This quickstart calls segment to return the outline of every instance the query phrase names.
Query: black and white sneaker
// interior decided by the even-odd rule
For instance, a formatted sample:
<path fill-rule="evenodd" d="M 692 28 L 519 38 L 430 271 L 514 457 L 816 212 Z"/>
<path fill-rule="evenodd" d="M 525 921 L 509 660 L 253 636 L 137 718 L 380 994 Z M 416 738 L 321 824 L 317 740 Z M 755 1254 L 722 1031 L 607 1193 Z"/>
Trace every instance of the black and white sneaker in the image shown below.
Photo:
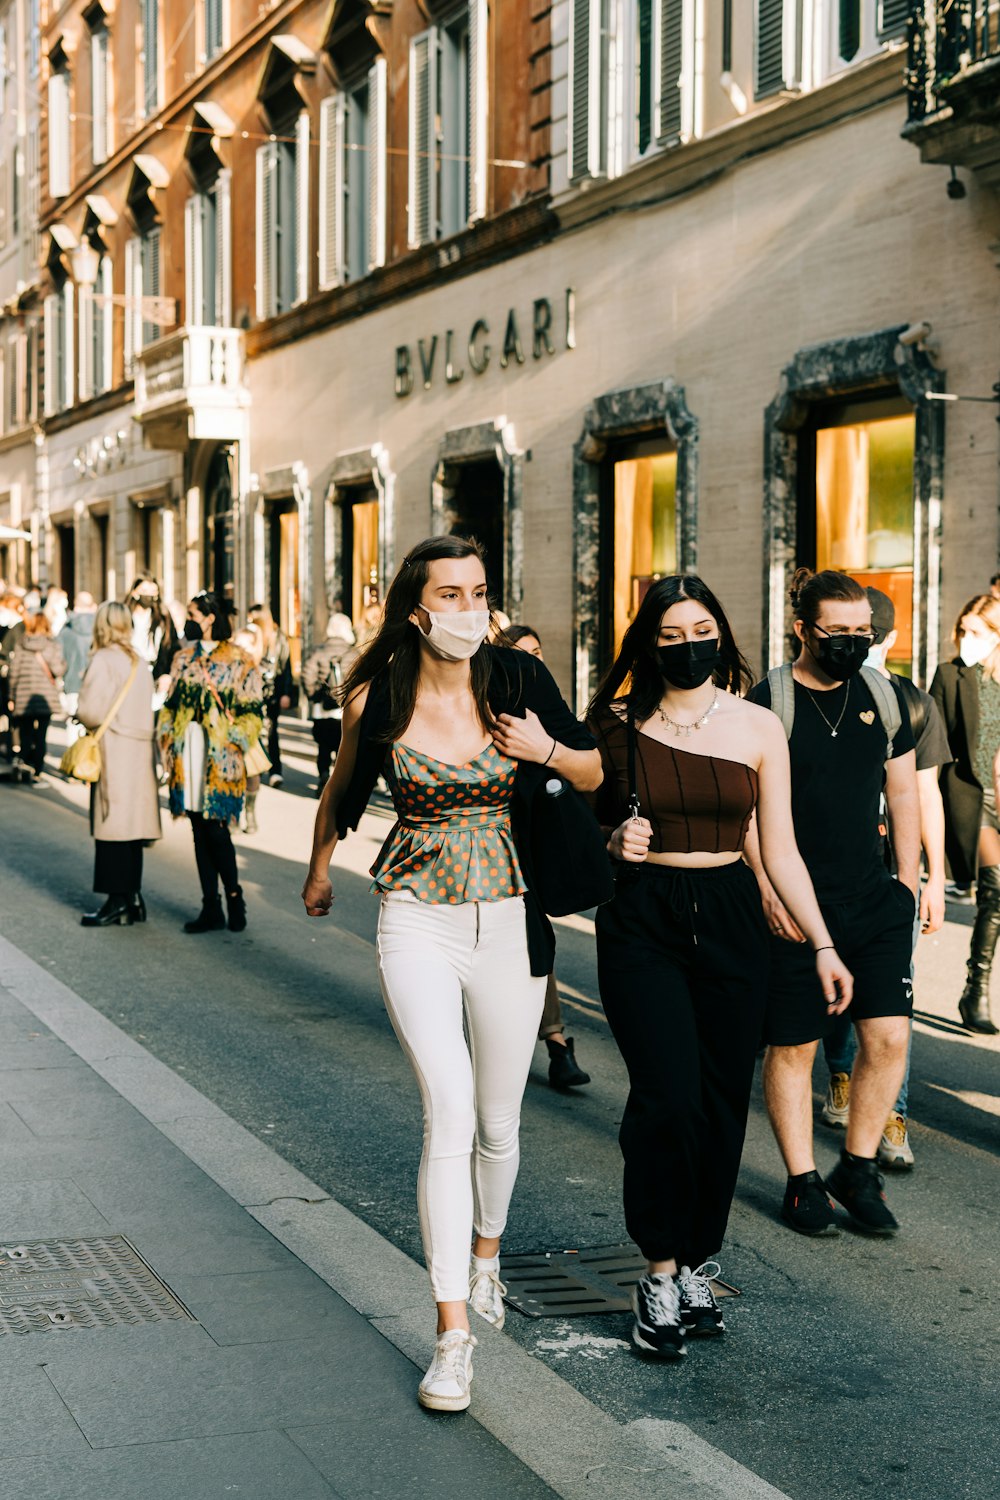
<path fill-rule="evenodd" d="M 708 1261 L 694 1270 L 686 1266 L 682 1267 L 677 1278 L 681 1322 L 686 1334 L 691 1337 L 721 1335 L 725 1330 L 723 1316 L 711 1287 L 711 1281 L 722 1273 L 718 1262 Z"/>
<path fill-rule="evenodd" d="M 666 1359 L 675 1359 L 685 1355 L 684 1328 L 681 1322 L 679 1291 L 674 1278 L 667 1273 L 647 1274 L 640 1278 L 633 1291 L 632 1304 L 635 1320 L 632 1331 L 633 1343 L 639 1351 Z"/>

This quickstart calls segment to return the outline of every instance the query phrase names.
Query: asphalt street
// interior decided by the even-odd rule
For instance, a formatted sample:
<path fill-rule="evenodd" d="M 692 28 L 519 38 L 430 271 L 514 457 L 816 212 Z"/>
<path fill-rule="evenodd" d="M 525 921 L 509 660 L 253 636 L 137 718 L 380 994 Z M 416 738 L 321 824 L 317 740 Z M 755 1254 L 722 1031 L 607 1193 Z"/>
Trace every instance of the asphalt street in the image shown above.
<path fill-rule="evenodd" d="M 960 908 L 919 953 L 911 1110 L 916 1171 L 889 1181 L 889 1198 L 904 1228 L 896 1240 L 872 1242 L 844 1227 L 839 1238 L 807 1242 L 783 1227 L 777 1217 L 783 1177 L 757 1088 L 738 1193 L 722 1261 L 724 1279 L 743 1291 L 726 1305 L 727 1337 L 694 1347 L 680 1367 L 649 1366 L 630 1354 L 624 1315 L 533 1320 L 511 1311 L 506 1331 L 618 1420 L 657 1416 L 678 1421 L 797 1500 L 827 1495 L 990 1500 L 1000 1491 L 1000 1418 L 997 1411 L 997 1158 L 1000 1153 L 1000 1045 L 964 1035 L 954 1020 L 971 915 Z M 147 858 L 146 926 L 84 932 L 78 915 L 91 904 L 92 851 L 82 790 L 50 777 L 39 788 L 0 785 L 0 843 L 3 872 L 2 931 L 14 942 L 393 1243 L 420 1260 L 413 1187 L 421 1142 L 417 1090 L 384 1013 L 374 972 L 375 905 L 364 873 L 390 823 L 370 816 L 344 848 L 333 915 L 324 922 L 306 921 L 298 899 L 313 813 L 306 754 L 290 756 L 286 790 L 261 792 L 259 837 L 239 839 L 251 923 L 246 933 L 185 937 L 180 926 L 199 906 L 189 831 L 164 819 L 165 839 Z M 624 1241 L 617 1128 L 625 1093 L 624 1070 L 599 1009 L 592 933 L 586 918 L 560 924 L 557 969 L 579 1058 L 593 1076 L 592 1086 L 566 1097 L 547 1087 L 545 1050 L 539 1046 L 524 1105 L 521 1171 L 505 1248 L 508 1253 L 592 1248 Z M 818 1126 L 819 1166 L 833 1165 L 839 1138 Z"/>

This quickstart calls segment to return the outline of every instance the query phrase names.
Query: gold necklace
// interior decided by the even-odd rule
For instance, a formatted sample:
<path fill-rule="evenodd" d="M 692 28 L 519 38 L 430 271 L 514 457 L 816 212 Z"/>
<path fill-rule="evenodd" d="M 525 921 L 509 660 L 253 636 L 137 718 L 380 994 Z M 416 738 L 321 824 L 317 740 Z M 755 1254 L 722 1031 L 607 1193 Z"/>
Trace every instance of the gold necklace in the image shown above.
<path fill-rule="evenodd" d="M 682 723 L 672 720 L 659 705 L 657 711 L 662 721 L 674 730 L 676 736 L 690 737 L 693 731 L 697 730 L 704 726 L 717 709 L 719 704 L 718 690 L 716 687 L 712 701 L 708 708 L 699 719 L 690 723 Z"/>

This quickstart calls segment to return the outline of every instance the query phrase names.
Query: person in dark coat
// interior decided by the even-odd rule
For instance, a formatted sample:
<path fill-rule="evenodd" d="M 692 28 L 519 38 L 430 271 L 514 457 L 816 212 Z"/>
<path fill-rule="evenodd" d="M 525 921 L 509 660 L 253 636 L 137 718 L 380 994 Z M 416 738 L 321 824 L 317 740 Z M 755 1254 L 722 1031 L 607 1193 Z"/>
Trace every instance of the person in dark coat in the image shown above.
<path fill-rule="evenodd" d="M 278 723 L 280 714 L 294 707 L 296 693 L 291 662 L 291 651 L 288 639 L 275 621 L 271 609 L 259 603 L 251 605 L 248 621 L 262 632 L 264 647 L 261 668 L 263 681 L 267 739 L 266 750 L 272 765 L 267 784 L 273 788 L 280 788 L 284 783 L 279 736 Z"/>
<path fill-rule="evenodd" d="M 26 617 L 24 632 L 11 653 L 8 689 L 12 715 L 19 727 L 20 759 L 18 766 L 22 775 L 38 782 L 44 766 L 48 730 L 52 715 L 60 710 L 61 681 L 66 668 L 65 658 L 58 642 L 52 638 L 49 620 L 40 610 Z"/>
<path fill-rule="evenodd" d="M 977 913 L 972 935 L 967 981 L 958 1005 L 961 1018 L 968 1029 L 991 1036 L 999 1032 L 990 1011 L 989 982 L 1000 929 L 1000 680 L 1000 601 L 985 593 L 970 600 L 960 614 L 952 636 L 959 651 L 955 659 L 939 666 L 930 689 L 944 720 L 954 761 L 941 770 L 941 787 L 946 819 L 946 851 L 955 883 L 961 887 L 977 880 Z"/>

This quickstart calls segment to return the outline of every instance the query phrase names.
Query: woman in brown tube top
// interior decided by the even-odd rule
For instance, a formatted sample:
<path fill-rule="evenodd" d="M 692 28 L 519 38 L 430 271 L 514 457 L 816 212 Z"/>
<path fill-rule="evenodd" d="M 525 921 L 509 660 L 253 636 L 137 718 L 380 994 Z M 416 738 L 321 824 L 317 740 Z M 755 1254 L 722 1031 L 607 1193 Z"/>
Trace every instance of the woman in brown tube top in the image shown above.
<path fill-rule="evenodd" d="M 767 872 L 816 952 L 817 969 L 831 1011 L 842 1011 L 851 1000 L 852 978 L 834 950 L 792 832 L 788 746 L 779 718 L 738 696 L 754 680 L 717 599 L 698 577 L 672 575 L 652 584 L 588 710 L 588 723 L 599 744 L 605 780 L 593 801 L 616 869 L 615 896 L 596 916 L 601 1001 L 629 1072 L 630 1090 L 619 1135 L 624 1161 L 624 1203 L 627 1229 L 649 1263 L 633 1297 L 633 1342 L 640 1351 L 669 1359 L 684 1355 L 686 1336 L 721 1334 L 724 1320 L 711 1292 L 739 1168 L 768 981 L 768 939 L 756 881 L 741 856 L 748 825 L 756 815 Z"/>

